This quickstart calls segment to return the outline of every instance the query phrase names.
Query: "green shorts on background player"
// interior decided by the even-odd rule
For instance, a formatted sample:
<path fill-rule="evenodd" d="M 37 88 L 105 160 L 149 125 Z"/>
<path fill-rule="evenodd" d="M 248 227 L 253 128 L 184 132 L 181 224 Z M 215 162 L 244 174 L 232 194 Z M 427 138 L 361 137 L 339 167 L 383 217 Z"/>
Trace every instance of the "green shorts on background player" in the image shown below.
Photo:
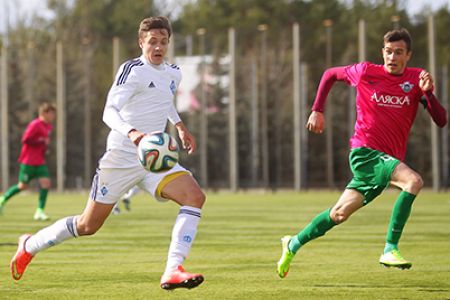
<path fill-rule="evenodd" d="M 21 153 L 18 160 L 20 162 L 19 183 L 12 186 L 0 197 L 0 215 L 6 203 L 15 195 L 21 191 L 27 189 L 30 181 L 37 178 L 40 188 L 38 206 L 34 215 L 34 220 L 48 220 L 49 218 L 44 211 L 46 203 L 48 191 L 50 187 L 51 183 L 49 176 L 48 168 L 45 161 L 45 157 L 48 145 L 50 141 L 50 136 L 52 129 L 52 124 L 56 116 L 56 108 L 52 105 L 48 103 L 42 103 L 39 108 L 39 116 L 29 123 L 22 137 L 22 146 Z"/>

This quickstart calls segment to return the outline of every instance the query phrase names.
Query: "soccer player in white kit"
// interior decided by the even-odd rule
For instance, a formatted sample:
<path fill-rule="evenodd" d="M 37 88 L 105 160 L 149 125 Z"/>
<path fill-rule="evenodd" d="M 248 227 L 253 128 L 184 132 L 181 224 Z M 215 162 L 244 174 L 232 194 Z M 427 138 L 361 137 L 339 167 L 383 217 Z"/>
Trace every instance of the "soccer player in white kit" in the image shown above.
<path fill-rule="evenodd" d="M 17 251 L 10 264 L 13 279 L 19 280 L 32 259 L 38 252 L 72 238 L 85 235 L 93 235 L 100 229 L 115 204 L 123 194 L 136 185 L 153 195 L 159 201 L 173 200 L 181 206 L 173 228 L 166 268 L 161 278 L 161 287 L 168 290 L 179 288 L 194 288 L 203 282 L 203 275 L 185 272 L 181 265 L 188 255 L 196 234 L 202 207 L 205 201 L 205 196 L 190 172 L 178 164 L 165 173 L 152 173 L 147 171 L 140 165 L 137 155 L 136 146 L 146 133 L 164 130 L 168 120 L 175 125 L 184 149 L 190 154 L 195 151 L 196 146 L 194 138 L 180 119 L 173 102 L 177 87 L 181 79 L 181 74 L 178 66 L 166 64 L 164 57 L 167 52 L 171 33 L 170 21 L 164 17 L 145 18 L 140 24 L 138 41 L 143 55 L 121 65 L 108 95 L 102 119 L 111 129 L 107 139 L 106 152 L 100 160 L 98 168 L 93 180 L 90 196 L 85 209 L 81 215 L 66 217 L 32 235 L 26 234 L 20 237 Z"/>

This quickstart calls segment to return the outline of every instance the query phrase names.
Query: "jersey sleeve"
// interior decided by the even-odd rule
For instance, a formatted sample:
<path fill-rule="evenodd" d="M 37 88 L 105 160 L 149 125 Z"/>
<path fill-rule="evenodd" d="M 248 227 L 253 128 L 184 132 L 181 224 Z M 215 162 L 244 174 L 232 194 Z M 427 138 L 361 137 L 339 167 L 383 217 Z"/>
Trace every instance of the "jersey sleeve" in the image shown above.
<path fill-rule="evenodd" d="M 103 115 L 103 121 L 112 129 L 117 131 L 126 136 L 133 127 L 128 123 L 124 121 L 120 114 L 121 109 L 134 94 L 138 88 L 138 82 L 136 74 L 131 66 L 130 68 L 129 64 L 123 64 L 119 69 L 114 82 L 108 94 Z"/>
<path fill-rule="evenodd" d="M 173 101 L 168 116 L 169 121 L 174 125 L 180 122 L 182 120 L 181 119 L 176 109 L 175 104 Z M 176 85 L 177 91 L 178 89 L 182 78 L 182 74 L 180 70 L 178 68 L 174 74 L 174 81 Z"/>
<path fill-rule="evenodd" d="M 327 97 L 333 85 L 337 81 L 346 81 L 345 71 L 346 67 L 342 66 L 340 67 L 333 67 L 328 69 L 324 72 L 320 81 L 315 100 L 311 111 L 324 112 Z"/>
<path fill-rule="evenodd" d="M 30 145 L 34 145 L 43 144 L 45 143 L 45 141 L 39 133 L 38 123 L 36 122 L 31 122 L 27 127 L 22 137 L 22 143 Z"/>
<path fill-rule="evenodd" d="M 441 105 L 439 101 L 435 96 L 432 91 L 428 91 L 423 93 L 423 97 L 425 98 L 426 104 L 426 108 L 433 120 L 439 127 L 443 127 L 447 124 L 448 120 L 447 112 L 445 108 Z"/>
<path fill-rule="evenodd" d="M 169 112 L 169 114 L 168 118 L 170 122 L 174 125 L 180 122 L 181 120 L 181 119 L 176 109 L 174 104 L 173 104 Z"/>
<path fill-rule="evenodd" d="M 345 79 L 346 83 L 352 86 L 357 86 L 359 83 L 361 78 L 365 72 L 367 68 L 368 64 L 364 62 L 365 63 L 360 63 L 352 65 L 345 67 L 344 71 Z"/>

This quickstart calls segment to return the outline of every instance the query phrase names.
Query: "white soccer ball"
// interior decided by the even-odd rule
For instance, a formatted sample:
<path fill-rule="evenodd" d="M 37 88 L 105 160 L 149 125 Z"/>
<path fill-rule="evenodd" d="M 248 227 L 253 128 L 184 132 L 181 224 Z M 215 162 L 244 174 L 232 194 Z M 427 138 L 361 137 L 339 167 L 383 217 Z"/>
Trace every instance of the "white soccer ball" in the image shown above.
<path fill-rule="evenodd" d="M 156 173 L 167 171 L 169 170 L 177 164 L 179 157 L 179 146 L 174 138 L 165 132 L 154 132 L 144 136 L 139 143 L 138 148 L 138 154 L 139 160 L 143 167 L 148 171 Z"/>

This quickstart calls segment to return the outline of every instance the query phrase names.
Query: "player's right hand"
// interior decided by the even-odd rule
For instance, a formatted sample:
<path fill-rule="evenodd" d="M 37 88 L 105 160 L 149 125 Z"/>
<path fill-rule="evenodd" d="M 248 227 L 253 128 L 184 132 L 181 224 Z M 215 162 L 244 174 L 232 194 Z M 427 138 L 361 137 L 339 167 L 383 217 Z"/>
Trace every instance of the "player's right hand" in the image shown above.
<path fill-rule="evenodd" d="M 140 141 L 143 137 L 146 134 L 141 132 L 137 130 L 132 129 L 128 134 L 128 136 L 133 143 L 133 145 L 134 143 L 137 147 Z"/>
<path fill-rule="evenodd" d="M 419 86 L 422 90 L 424 92 L 431 90 L 432 91 L 434 87 L 433 79 L 430 73 L 424 70 L 423 69 L 419 76 L 420 81 L 419 82 Z"/>
<path fill-rule="evenodd" d="M 306 125 L 306 128 L 310 131 L 319 134 L 323 133 L 323 131 L 325 127 L 325 120 L 324 115 L 322 112 L 314 111 L 310 114 L 308 121 Z"/>

